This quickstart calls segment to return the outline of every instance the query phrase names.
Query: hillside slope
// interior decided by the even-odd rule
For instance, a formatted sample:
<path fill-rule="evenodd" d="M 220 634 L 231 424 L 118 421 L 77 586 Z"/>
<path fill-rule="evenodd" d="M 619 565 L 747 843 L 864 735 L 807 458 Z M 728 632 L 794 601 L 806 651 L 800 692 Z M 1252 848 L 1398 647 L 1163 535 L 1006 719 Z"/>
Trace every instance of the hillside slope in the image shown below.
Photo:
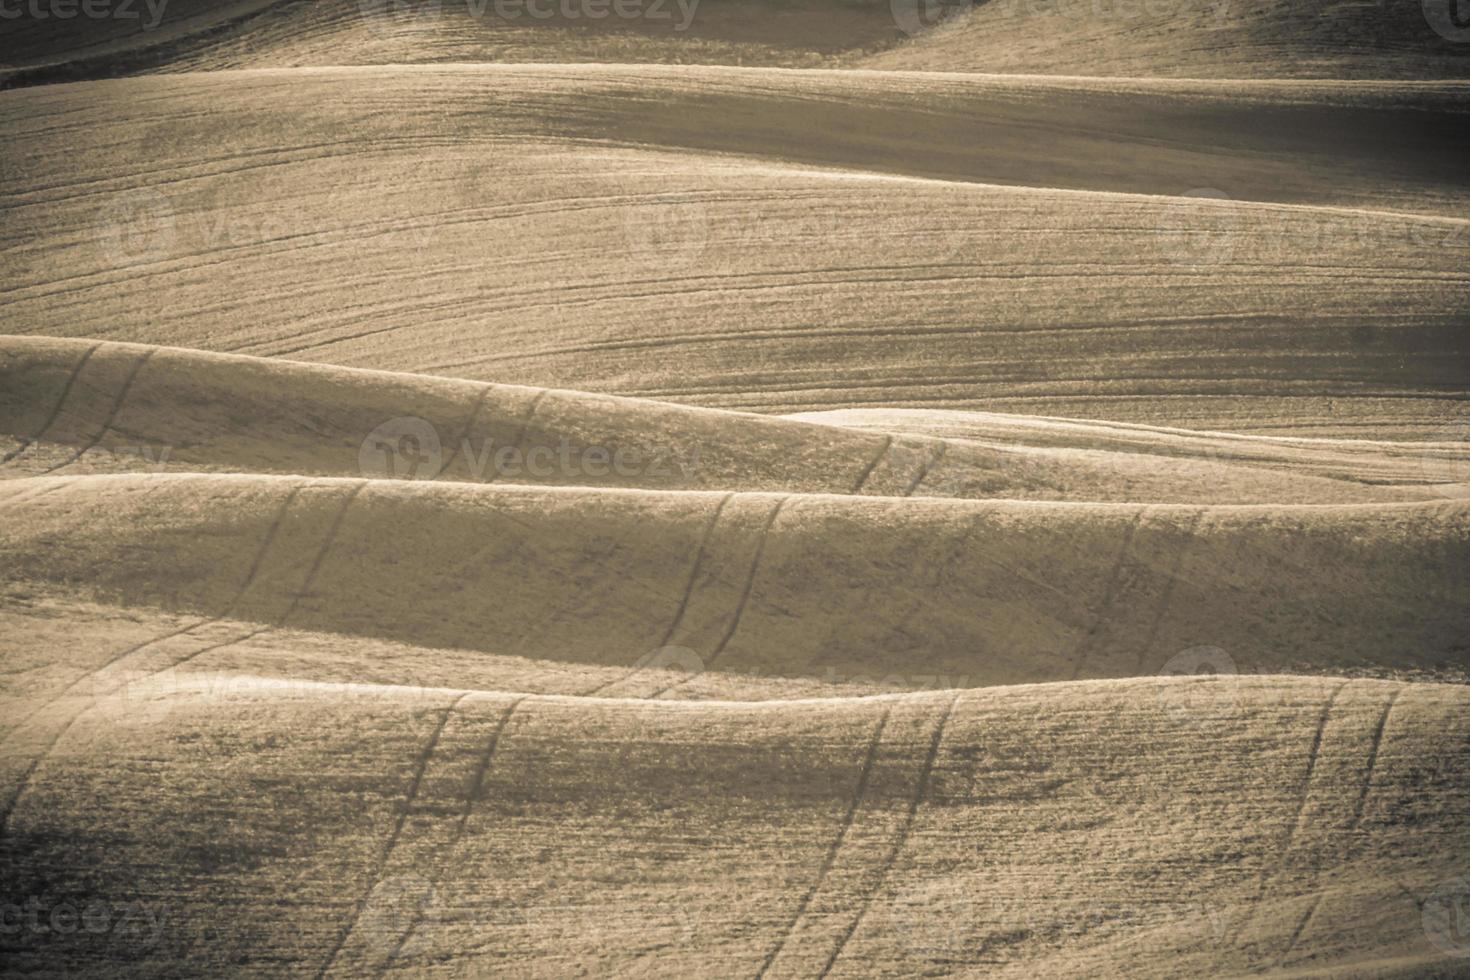
<path fill-rule="evenodd" d="M 1162 4 L 1069 0 L 989 0 L 967 3 L 722 0 L 644 0 L 617 5 L 459 0 L 414 4 L 385 0 L 321 0 L 308 4 L 271 0 L 172 0 L 156 7 L 139 4 L 134 18 L 19 20 L 0 36 L 0 77 L 9 85 L 31 85 L 144 73 L 275 67 L 456 63 L 648 63 L 830 68 L 864 67 L 1017 74 L 1199 78 L 1429 79 L 1470 77 L 1463 27 L 1447 0 L 1384 0 L 1374 3 L 1332 3 L 1327 0 L 1240 0 L 1194 4 Z"/>
<path fill-rule="evenodd" d="M 879 677 L 888 674 L 965 679 L 963 686 L 1156 673 L 1187 648 L 1222 648 L 1239 667 L 1255 671 L 1470 669 L 1465 610 L 1470 609 L 1470 510 L 1462 503 L 1286 507 L 1188 507 L 944 501 L 792 494 L 650 492 L 358 480 L 140 475 L 14 480 L 3 485 L 5 579 L 17 595 L 75 595 L 94 602 L 387 640 L 521 658 L 632 668 L 663 647 L 682 647 L 714 675 Z"/>
<path fill-rule="evenodd" d="M 0 775 L 0 973 L 92 977 L 1140 977 L 1454 978 L 1467 975 L 1470 812 L 1470 41 L 1455 0 L 1212 0 L 1202 5 L 1123 0 L 90 0 L 0 6 Z"/>
<path fill-rule="evenodd" d="M 1368 3 L 1335 3 L 1328 0 L 1226 0 L 1220 2 L 1159 4 L 1077 0 L 1036 3 L 1023 0 L 988 0 L 974 5 L 898 3 L 899 19 L 918 33 L 912 39 L 855 62 L 873 68 L 1058 75 L 1206 78 L 1465 78 L 1470 75 L 1466 30 L 1454 4 L 1435 0 L 1384 0 Z"/>
<path fill-rule="evenodd" d="M 1 307 L 9 331 L 145 342 L 771 411 L 887 406 L 965 408 L 1227 430 L 1430 439 L 1463 398 L 1466 302 L 1464 176 L 1453 126 L 1463 126 L 1463 87 L 1100 83 L 699 69 L 534 67 L 263 72 L 128 80 L 4 93 L 0 114 L 17 137 L 2 153 L 14 177 L 3 197 L 11 218 L 0 239 Z M 1235 200 L 1181 195 L 1209 180 Z M 916 139 L 931 149 L 916 164 L 906 148 Z"/>
<path fill-rule="evenodd" d="M 0 336 L 0 479 L 105 473 L 222 472 L 686 490 L 724 490 L 1106 502 L 1225 504 L 1324 504 L 1401 502 L 1462 497 L 1470 480 L 1470 447 L 1446 430 L 1441 441 L 1416 443 L 1264 438 L 964 412 L 837 413 L 806 421 L 578 392 L 489 384 L 151 346 Z M 866 419 L 901 419 L 892 431 L 867 431 Z"/>
<path fill-rule="evenodd" d="M 25 930 L 0 937 L 10 966 L 112 974 L 123 942 L 138 972 L 242 971 L 323 975 L 527 973 L 909 976 L 914 970 L 1033 977 L 1038 969 L 1087 976 L 1316 970 L 1331 973 L 1452 970 L 1455 962 L 1428 939 L 1441 907 L 1431 893 L 1467 848 L 1466 688 L 1276 677 L 1251 682 L 1198 678 L 1053 685 L 861 700 L 699 704 L 518 696 L 495 692 L 270 682 L 171 689 L 155 713 L 91 711 L 64 732 L 19 783 L 12 768 L 0 846 L 7 882 L 54 903 L 108 909 L 107 929 L 48 936 Z"/>

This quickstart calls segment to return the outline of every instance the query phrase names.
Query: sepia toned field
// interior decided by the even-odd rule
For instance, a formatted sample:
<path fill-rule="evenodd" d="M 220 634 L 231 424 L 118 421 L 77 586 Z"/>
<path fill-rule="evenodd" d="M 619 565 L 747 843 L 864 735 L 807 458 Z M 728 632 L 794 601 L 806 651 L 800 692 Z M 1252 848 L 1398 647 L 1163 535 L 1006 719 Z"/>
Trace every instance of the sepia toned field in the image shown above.
<path fill-rule="evenodd" d="M 1350 5 L 1243 0 L 1197 5 L 668 2 L 510 18 L 495 5 L 172 0 L 122 16 L 7 14 L 0 27 L 0 884 L 0 972 L 30 976 L 1454 977 L 1470 973 L 1470 180 L 1470 35 L 1439 1 Z"/>

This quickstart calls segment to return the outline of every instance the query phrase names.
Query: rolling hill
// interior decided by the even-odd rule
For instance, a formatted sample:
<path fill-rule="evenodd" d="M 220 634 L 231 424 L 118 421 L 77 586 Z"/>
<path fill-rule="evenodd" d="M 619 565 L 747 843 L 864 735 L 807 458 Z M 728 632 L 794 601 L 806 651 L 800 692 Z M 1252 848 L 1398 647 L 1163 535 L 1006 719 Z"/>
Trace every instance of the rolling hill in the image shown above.
<path fill-rule="evenodd" d="M 536 68 L 335 69 L 162 77 L 16 91 L 0 99 L 12 142 L 0 302 L 9 332 L 131 341 L 601 392 L 768 413 L 886 406 L 973 409 L 1233 431 L 1426 439 L 1454 418 L 1464 390 L 1465 234 L 1457 138 L 1465 107 L 1462 85 L 1131 83 L 965 78 L 934 86 L 931 76 L 654 68 Z M 1233 147 L 1207 135 L 1254 118 Z M 1179 196 L 1209 180 L 1232 198 Z M 931 146 L 918 165 L 901 163 L 911 139 Z"/>
<path fill-rule="evenodd" d="M 31 85 L 149 73 L 254 68 L 453 63 L 645 63 L 851 69 L 864 67 L 952 72 L 1174 78 L 1463 79 L 1470 75 L 1463 28 L 1452 4 L 1441 0 L 1385 0 L 1355 3 L 1258 0 L 1188 4 L 1092 0 L 990 0 L 978 3 L 850 0 L 625 0 L 620 4 L 533 0 L 322 0 L 309 4 L 277 0 L 138 0 L 110 18 L 14 20 L 0 40 L 0 84 Z"/>
<path fill-rule="evenodd" d="M 1470 350 L 1467 51 L 1445 3 L 858 2 L 854 0 L 563 0 L 549 17 L 437 0 L 176 0 L 98 15 L 0 20 L 0 963 L 36 976 L 1457 977 L 1470 951 L 1456 917 L 1470 897 Z"/>

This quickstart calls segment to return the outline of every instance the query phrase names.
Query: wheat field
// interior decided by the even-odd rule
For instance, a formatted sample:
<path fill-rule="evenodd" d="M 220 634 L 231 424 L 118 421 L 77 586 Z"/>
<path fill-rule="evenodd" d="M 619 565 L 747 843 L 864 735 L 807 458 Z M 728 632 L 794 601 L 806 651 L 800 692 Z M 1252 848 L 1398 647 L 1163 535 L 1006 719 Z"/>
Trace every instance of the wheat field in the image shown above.
<path fill-rule="evenodd" d="M 14 0 L 0 9 L 0 903 L 0 972 L 14 976 L 1470 977 L 1470 28 L 1454 0 L 1329 4 L 1322 0 L 891 0 Z"/>

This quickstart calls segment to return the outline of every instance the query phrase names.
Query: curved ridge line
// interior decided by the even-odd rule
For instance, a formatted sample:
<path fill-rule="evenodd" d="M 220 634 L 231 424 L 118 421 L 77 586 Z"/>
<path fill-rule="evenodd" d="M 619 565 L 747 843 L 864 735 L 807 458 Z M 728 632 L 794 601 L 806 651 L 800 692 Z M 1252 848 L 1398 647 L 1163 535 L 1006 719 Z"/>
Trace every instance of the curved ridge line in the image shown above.
<path fill-rule="evenodd" d="M 759 533 L 759 538 L 742 593 L 733 614 L 728 628 L 711 654 L 706 666 L 711 666 L 721 656 L 738 629 L 750 597 L 769 537 L 769 533 L 776 521 L 783 507 L 792 496 L 788 494 L 779 498 L 763 525 Z"/>
<path fill-rule="evenodd" d="M 145 641 L 115 654 L 99 667 L 88 672 L 41 708 L 27 716 L 26 721 L 59 702 L 78 685 L 115 665 L 134 653 L 164 641 L 225 619 L 235 610 L 258 573 L 265 552 L 273 541 L 288 508 L 299 487 L 288 494 L 257 552 L 246 578 L 228 607 L 221 613 Z M 12 815 L 35 773 L 89 708 L 95 706 L 96 698 L 73 714 L 24 771 L 15 789 L 0 812 L 0 839 L 4 839 Z M 217 644 L 149 674 L 146 680 L 192 659 L 200 654 L 227 644 Z M 242 642 L 264 631 L 264 626 L 241 639 L 229 642 Z"/>
<path fill-rule="evenodd" d="M 1295 819 L 1291 825 L 1282 854 L 1283 864 L 1301 828 L 1304 817 L 1312 779 L 1319 756 L 1326 726 L 1338 698 L 1348 685 L 1348 681 L 1342 681 L 1336 687 L 1324 705 L 1320 714 L 1309 751 L 1306 773 L 1303 777 Z"/>
<path fill-rule="evenodd" d="M 926 794 L 947 725 L 962 692 L 956 692 L 947 704 L 935 728 L 921 771 L 920 779 L 898 836 L 883 865 L 879 869 L 875 884 L 865 894 L 858 913 L 840 936 L 838 943 L 818 974 L 818 980 L 826 977 L 865 918 L 877 892 L 891 871 L 908 840 L 919 808 Z"/>
<path fill-rule="evenodd" d="M 0 508 L 6 508 L 33 502 L 38 499 L 74 485 L 78 478 L 50 478 L 57 481 L 49 486 L 24 488 L 20 491 L 0 501 Z M 3 481 L 17 483 L 28 480 L 30 478 L 20 478 L 13 481 Z"/>
<path fill-rule="evenodd" d="M 1213 203 L 1210 199 L 1132 191 L 1013 182 L 958 176 L 928 176 L 869 165 L 783 160 L 772 151 L 717 150 L 673 138 L 632 144 L 607 135 L 561 137 L 567 143 L 586 145 L 610 145 L 675 153 L 701 160 L 733 160 L 745 162 L 749 172 L 858 181 L 893 182 L 1073 196 L 1098 197 L 1123 201 Z M 441 75 L 449 68 L 482 72 L 487 68 L 519 68 L 523 65 L 460 64 L 437 65 L 298 66 L 274 68 L 235 68 L 216 71 L 177 73 L 176 79 L 202 75 L 269 75 L 346 73 L 354 69 L 366 74 L 389 68 L 398 73 L 434 68 Z M 1467 223 L 1470 218 L 1383 208 L 1367 208 L 1303 202 L 1282 202 L 1251 198 L 1235 198 L 1216 206 L 1260 208 Z M 1145 76 L 1046 76 L 1053 82 L 1072 83 L 1069 92 L 1099 93 L 1098 82 L 1125 82 L 1142 86 L 1162 81 L 1188 83 L 1182 94 L 1214 90 L 1212 83 L 1227 82 L 1238 85 L 1241 79 L 1158 79 Z M 1452 85 L 1460 79 L 1435 79 L 1407 82 L 1390 79 L 1303 79 L 1326 89 L 1333 86 L 1347 88 L 1364 83 L 1394 83 L 1422 92 L 1433 85 Z M 1034 82 L 1036 77 L 1011 73 L 925 72 L 932 79 L 941 77 Z M 825 69 L 772 68 L 757 66 L 700 66 L 706 68 L 724 67 L 751 73 L 778 71 L 817 73 Z M 650 66 L 607 64 L 589 65 L 545 63 L 545 67 L 564 69 L 644 68 Z M 0 89 L 31 86 L 15 84 L 16 79 L 33 70 L 22 68 L 0 82 Z M 858 77 L 863 69 L 826 69 Z M 82 78 L 75 84 L 94 85 L 106 79 Z M 903 72 L 878 72 L 890 79 L 903 78 Z M 1125 145 L 1139 145 L 1138 138 L 1125 138 Z M 1261 79 L 1273 83 L 1292 80 Z M 1318 107 L 1333 106 L 1324 100 Z M 1446 90 L 1458 95 L 1458 87 Z"/>
<path fill-rule="evenodd" d="M 317 578 L 329 551 L 336 541 L 350 506 L 366 487 L 370 481 L 361 479 L 347 494 L 332 523 L 299 592 L 294 596 L 290 605 L 279 621 L 275 624 L 277 628 L 284 627 L 290 618 L 294 614 L 303 598 L 309 593 Z"/>
<path fill-rule="evenodd" d="M 1276 968 L 1280 968 L 1294 950 L 1325 896 L 1325 893 L 1319 893 L 1310 903 L 1291 934 L 1284 950 L 1278 957 L 1275 963 Z"/>
<path fill-rule="evenodd" d="M 421 788 L 429 764 L 452 714 L 471 693 L 467 692 L 457 696 L 441 713 L 439 721 L 416 760 L 414 774 L 400 807 L 392 830 L 377 862 L 377 870 L 370 884 L 357 901 L 354 912 L 329 953 L 324 963 L 315 974 L 316 980 L 321 980 L 334 964 L 362 915 L 374 889 L 381 883 L 388 862 L 399 840 L 411 809 Z"/>
<path fill-rule="evenodd" d="M 519 450 L 529 430 L 531 424 L 543 400 L 554 389 L 546 388 L 541 388 L 532 399 L 519 424 L 515 438 L 510 442 L 510 448 Z M 495 483 L 500 474 L 492 469 L 489 480 L 482 481 L 485 484 Z"/>
<path fill-rule="evenodd" d="M 722 497 L 705 527 L 688 578 L 681 601 L 671 622 L 659 646 L 667 646 L 681 624 L 695 589 L 698 573 L 704 561 L 710 539 L 727 504 L 736 496 L 738 492 L 732 491 Z"/>
<path fill-rule="evenodd" d="M 919 469 L 912 481 L 906 488 L 902 496 L 906 498 L 911 496 L 929 474 L 932 468 L 938 464 L 944 456 L 949 445 L 947 441 L 940 440 L 932 454 Z"/>
<path fill-rule="evenodd" d="M 1185 532 L 1185 539 L 1180 545 L 1163 592 L 1159 607 L 1144 644 L 1139 651 L 1138 668 L 1141 673 L 1144 669 L 1145 659 L 1152 652 L 1160 631 L 1169 611 L 1179 580 L 1181 571 L 1191 547 L 1196 541 L 1199 529 L 1210 509 L 1208 506 L 1199 508 L 1189 523 Z"/>
<path fill-rule="evenodd" d="M 445 852 L 449 854 L 462 839 L 476 801 L 481 791 L 504 732 L 513 714 L 531 695 L 520 695 L 511 701 L 501 715 L 487 742 L 485 750 L 478 761 L 469 789 L 454 832 L 450 840 L 445 846 Z M 423 918 L 423 906 L 415 905 L 409 924 L 384 962 L 380 976 L 390 969 L 412 937 Z M 433 883 L 437 883 L 440 876 L 436 875 Z"/>
<path fill-rule="evenodd" d="M 176 661 L 168 669 L 175 669 L 217 650 L 244 643 L 272 629 L 282 628 L 304 594 L 309 590 L 346 513 L 347 507 L 366 484 L 365 480 L 350 492 L 338 513 L 331 530 L 319 549 L 311 570 L 300 591 L 296 593 L 286 611 L 274 624 L 262 625 L 240 636 L 201 648 Z M 289 496 L 272 529 L 269 539 L 273 541 L 290 504 L 294 500 L 302 485 L 298 485 Z M 256 568 L 265 557 L 263 549 L 257 556 Z M 243 599 L 244 589 L 239 598 Z"/>
<path fill-rule="evenodd" d="M 740 492 L 732 490 L 722 498 L 706 525 L 692 564 L 682 600 L 670 625 L 657 649 L 665 648 L 680 624 L 691 601 L 699 570 L 703 561 L 709 540 L 725 507 Z M 581 696 L 590 697 L 596 696 L 636 676 L 644 667 L 635 665 L 630 671 L 594 688 Z M 647 696 L 651 700 L 684 683 L 691 678 L 684 678 Z"/>
<path fill-rule="evenodd" d="M 766 956 L 756 975 L 756 980 L 762 979 L 792 936 L 834 864 L 841 847 L 854 822 L 858 808 L 863 798 L 875 764 L 882 736 L 891 713 L 891 705 L 886 705 L 871 737 L 855 790 L 837 833 L 829 847 L 816 877 L 802 897 L 792 918 L 776 944 Z"/>
<path fill-rule="evenodd" d="M 40 475 L 50 474 L 75 462 L 88 452 L 97 447 L 106 436 L 116 419 L 138 375 L 157 350 L 149 347 L 130 370 L 104 422 L 96 434 L 87 444 L 63 461 L 42 471 Z"/>
<path fill-rule="evenodd" d="M 432 479 L 439 480 L 449 471 L 466 442 L 490 392 L 494 386 L 488 383 L 483 385 L 468 416 L 462 428 L 458 439 L 443 464 Z"/>
<path fill-rule="evenodd" d="M 1247 928 L 1260 913 L 1261 905 L 1268 887 L 1268 881 L 1279 874 L 1286 864 L 1304 814 L 1326 725 L 1336 701 L 1349 684 L 1347 679 L 1336 684 L 1323 706 L 1318 718 L 1308 753 L 1306 770 L 1301 781 L 1296 812 L 1293 820 L 1289 825 L 1274 872 L 1266 868 L 1264 860 L 1259 877 L 1255 897 L 1250 903 L 1248 914 L 1237 929 L 1237 936 Z"/>
<path fill-rule="evenodd" d="M 860 473 L 850 493 L 854 495 L 859 494 L 870 476 L 889 451 L 894 441 L 894 435 L 886 434 L 882 445 L 874 457 Z"/>
<path fill-rule="evenodd" d="M 23 438 L 19 447 L 0 457 L 0 465 L 7 463 L 23 454 L 35 443 L 42 439 L 59 417 L 70 392 L 81 372 L 94 353 L 103 345 L 99 342 L 90 346 L 82 355 L 71 371 L 48 417 L 32 436 Z"/>
<path fill-rule="evenodd" d="M 1096 616 L 1090 628 L 1079 643 L 1070 680 L 1075 681 L 1079 679 L 1094 640 L 1105 624 L 1107 615 L 1116 599 L 1116 594 L 1121 581 L 1123 568 L 1127 561 L 1134 537 L 1146 514 L 1151 509 L 1150 505 L 1143 505 L 1137 512 L 1125 531 L 1120 549 L 1115 561 Z"/>
<path fill-rule="evenodd" d="M 1384 738 L 1390 715 L 1400 696 L 1408 689 L 1408 685 L 1401 685 L 1390 695 L 1381 712 L 1371 738 L 1369 755 L 1365 776 L 1356 800 L 1350 830 L 1355 831 L 1359 828 L 1371 790 L 1382 742 Z"/>

